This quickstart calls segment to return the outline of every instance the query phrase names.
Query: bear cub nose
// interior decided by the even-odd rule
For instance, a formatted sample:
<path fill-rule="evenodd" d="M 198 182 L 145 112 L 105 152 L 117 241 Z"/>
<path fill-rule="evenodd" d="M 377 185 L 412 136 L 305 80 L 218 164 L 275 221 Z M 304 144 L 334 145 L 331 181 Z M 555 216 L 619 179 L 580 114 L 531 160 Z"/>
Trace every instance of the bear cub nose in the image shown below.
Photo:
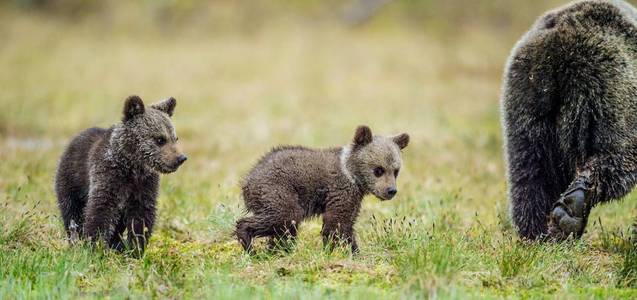
<path fill-rule="evenodd" d="M 397 189 L 392 187 L 393 188 L 389 188 L 387 191 L 387 194 L 392 197 L 397 194 Z"/>
<path fill-rule="evenodd" d="M 183 155 L 178 156 L 177 159 L 177 166 L 179 166 L 184 163 L 187 159 L 187 156 L 182 154 Z"/>

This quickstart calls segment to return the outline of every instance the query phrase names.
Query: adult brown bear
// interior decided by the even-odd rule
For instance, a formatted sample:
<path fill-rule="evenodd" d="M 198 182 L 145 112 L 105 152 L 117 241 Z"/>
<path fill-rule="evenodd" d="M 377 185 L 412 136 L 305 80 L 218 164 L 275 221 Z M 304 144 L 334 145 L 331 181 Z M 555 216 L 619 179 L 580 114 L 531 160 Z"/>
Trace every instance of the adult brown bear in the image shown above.
<path fill-rule="evenodd" d="M 505 141 L 509 195 L 512 219 L 522 238 L 535 239 L 547 236 L 560 239 L 573 235 L 578 238 L 583 234 L 590 211 L 596 204 L 620 198 L 632 190 L 637 179 L 637 10 L 623 1 L 579 1 L 547 13 L 539 19 L 515 46 L 506 66 L 501 104 Z"/>

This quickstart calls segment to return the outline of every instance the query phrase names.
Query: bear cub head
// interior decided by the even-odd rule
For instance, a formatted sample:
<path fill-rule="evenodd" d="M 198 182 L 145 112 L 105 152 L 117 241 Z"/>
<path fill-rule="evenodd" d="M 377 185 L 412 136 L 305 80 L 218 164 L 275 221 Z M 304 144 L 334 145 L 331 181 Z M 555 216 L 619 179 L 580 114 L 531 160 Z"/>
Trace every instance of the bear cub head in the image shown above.
<path fill-rule="evenodd" d="M 170 118 L 172 117 L 177 101 L 172 97 L 146 107 L 140 97 L 132 95 L 125 100 L 122 122 L 115 127 L 111 144 L 133 163 L 139 163 L 149 170 L 161 173 L 170 173 L 176 171 L 187 159 L 186 155 L 180 152 L 177 146 L 178 139 Z"/>
<path fill-rule="evenodd" d="M 343 151 L 342 161 L 345 165 L 345 169 L 352 173 L 347 175 L 350 179 L 357 183 L 364 191 L 372 194 L 382 200 L 391 200 L 397 193 L 396 180 L 399 174 L 402 163 L 401 156 L 401 150 L 405 148 L 409 142 L 409 135 L 405 133 L 394 136 L 373 136 L 371 130 L 368 126 L 359 126 L 356 131 L 352 144 L 346 147 Z"/>

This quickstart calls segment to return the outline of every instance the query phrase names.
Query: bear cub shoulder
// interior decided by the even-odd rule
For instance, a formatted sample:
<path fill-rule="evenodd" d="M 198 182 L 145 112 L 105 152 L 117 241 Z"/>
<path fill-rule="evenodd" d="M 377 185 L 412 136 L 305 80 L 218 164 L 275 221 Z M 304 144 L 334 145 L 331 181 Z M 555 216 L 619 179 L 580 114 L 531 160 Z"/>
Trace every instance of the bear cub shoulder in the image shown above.
<path fill-rule="evenodd" d="M 72 241 L 79 237 L 87 238 L 93 241 L 101 239 L 110 247 L 120 250 L 130 248 L 141 254 L 148 239 L 151 235 L 155 219 L 155 207 L 159 184 L 159 173 L 173 173 L 187 158 L 177 149 L 177 138 L 171 119 L 176 103 L 174 97 L 146 107 L 139 96 L 130 96 L 125 101 L 122 121 L 107 129 L 91 128 L 84 131 L 73 139 L 61 157 L 56 175 L 55 188 L 65 229 Z M 127 239 L 123 240 L 123 235 L 126 230 Z"/>
<path fill-rule="evenodd" d="M 395 136 L 373 136 L 370 127 L 360 125 L 357 129 L 352 143 L 344 147 L 325 149 L 313 149 L 297 146 L 278 147 L 266 154 L 246 176 L 242 185 L 242 192 L 246 208 L 252 215 L 238 220 L 235 233 L 240 243 L 246 251 L 251 252 L 253 238 L 262 237 L 269 237 L 269 246 L 289 246 L 288 242 L 293 242 L 297 234 L 297 228 L 304 219 L 322 214 L 323 224 L 322 235 L 325 246 L 329 247 L 337 243 L 347 243 L 355 253 L 358 249 L 353 228 L 364 196 L 370 193 L 383 200 L 389 200 L 397 194 L 396 180 L 402 164 L 401 151 L 409 144 L 409 136 L 405 133 Z"/>

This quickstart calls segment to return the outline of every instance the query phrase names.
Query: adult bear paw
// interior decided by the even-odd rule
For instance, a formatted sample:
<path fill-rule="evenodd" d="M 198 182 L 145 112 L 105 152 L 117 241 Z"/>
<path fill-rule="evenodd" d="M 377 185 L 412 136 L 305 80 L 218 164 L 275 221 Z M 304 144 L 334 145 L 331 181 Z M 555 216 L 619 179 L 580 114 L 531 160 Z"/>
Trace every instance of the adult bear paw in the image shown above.
<path fill-rule="evenodd" d="M 578 238 L 583 234 L 587 221 L 588 214 L 590 211 L 590 206 L 588 194 L 588 189 L 586 185 L 586 178 L 578 177 L 573 183 L 554 205 L 551 213 L 549 217 L 549 237 L 558 240 L 563 240 L 571 236 Z"/>

